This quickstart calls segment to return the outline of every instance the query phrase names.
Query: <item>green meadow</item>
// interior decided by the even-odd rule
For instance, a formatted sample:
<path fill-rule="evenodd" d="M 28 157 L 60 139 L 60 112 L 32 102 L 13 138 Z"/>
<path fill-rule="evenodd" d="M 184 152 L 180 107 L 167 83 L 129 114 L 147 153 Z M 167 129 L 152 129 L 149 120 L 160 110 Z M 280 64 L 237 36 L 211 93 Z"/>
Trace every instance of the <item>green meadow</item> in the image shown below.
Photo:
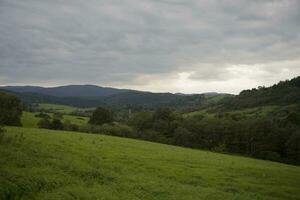
<path fill-rule="evenodd" d="M 37 112 L 28 112 L 24 111 L 22 114 L 21 121 L 23 127 L 36 128 L 38 123 L 41 118 L 34 116 L 39 113 Z M 89 118 L 87 117 L 78 116 L 65 114 L 64 113 L 62 121 L 69 121 L 74 124 L 79 125 L 83 125 L 87 124 Z M 47 113 L 48 115 L 52 117 L 53 114 L 51 113 Z"/>
<path fill-rule="evenodd" d="M 67 114 L 71 114 L 72 112 L 81 111 L 90 111 L 96 109 L 94 108 L 80 108 L 71 106 L 55 104 L 43 103 L 39 104 L 38 103 L 38 107 L 39 109 L 43 109 L 53 112 L 58 112 Z"/>
<path fill-rule="evenodd" d="M 28 128 L 12 127 L 6 127 L 6 132 L 0 143 L 0 199 L 26 199 L 30 200 L 39 199 L 127 199 L 159 200 L 172 199 L 184 200 L 207 199 L 237 199 L 249 200 L 300 199 L 300 167 L 273 162 L 254 159 L 244 157 L 221 154 L 130 139 L 101 135 Z"/>

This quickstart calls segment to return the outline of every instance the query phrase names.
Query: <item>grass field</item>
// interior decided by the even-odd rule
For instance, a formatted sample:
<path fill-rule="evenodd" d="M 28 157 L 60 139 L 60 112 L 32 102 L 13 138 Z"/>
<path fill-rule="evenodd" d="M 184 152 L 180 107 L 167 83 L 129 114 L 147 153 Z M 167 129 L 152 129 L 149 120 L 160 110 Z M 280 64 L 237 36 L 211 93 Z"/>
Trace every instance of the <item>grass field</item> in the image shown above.
<path fill-rule="evenodd" d="M 59 112 L 69 114 L 76 111 L 87 111 L 95 109 L 93 108 L 79 108 L 70 106 L 55 104 L 49 104 L 43 103 L 38 105 L 38 108 L 48 110 L 52 112 Z"/>
<path fill-rule="evenodd" d="M 34 116 L 38 113 L 30 112 L 23 112 L 21 119 L 21 124 L 22 122 L 23 127 L 36 128 L 37 126 L 37 124 L 41 118 L 36 117 Z M 65 121 L 67 120 L 73 123 L 74 124 L 79 125 L 83 125 L 87 123 L 89 118 L 85 117 L 70 115 L 65 115 L 67 114 L 63 115 L 63 120 L 61 121 Z M 47 113 L 51 116 L 54 115 L 51 113 Z"/>
<path fill-rule="evenodd" d="M 176 199 L 180 200 L 217 199 L 269 200 L 280 199 L 300 199 L 300 167 L 236 156 L 227 155 L 135 140 L 108 136 L 37 129 L 8 127 L 0 146 L 0 199 L 103 199 L 154 200 Z"/>

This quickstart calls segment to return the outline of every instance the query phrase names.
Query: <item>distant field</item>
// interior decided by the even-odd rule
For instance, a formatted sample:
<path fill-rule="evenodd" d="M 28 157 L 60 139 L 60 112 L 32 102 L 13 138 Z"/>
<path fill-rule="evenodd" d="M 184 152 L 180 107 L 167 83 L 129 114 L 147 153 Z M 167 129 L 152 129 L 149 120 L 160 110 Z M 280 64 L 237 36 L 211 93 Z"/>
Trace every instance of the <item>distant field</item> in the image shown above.
<path fill-rule="evenodd" d="M 70 106 L 55 104 L 49 104 L 43 103 L 38 105 L 38 108 L 43 109 L 44 109 L 54 112 L 58 112 L 65 113 L 69 114 L 76 111 L 87 111 L 95 109 L 93 108 L 79 108 Z"/>
<path fill-rule="evenodd" d="M 34 116 L 39 113 L 27 112 L 23 112 L 21 119 L 21 124 L 22 122 L 23 127 L 36 128 L 37 126 L 38 121 L 39 123 L 40 118 Z M 88 117 L 84 117 L 71 115 L 63 115 L 63 121 L 64 121 L 68 120 L 74 124 L 79 125 L 83 125 L 87 123 L 89 119 Z M 51 113 L 47 113 L 51 116 L 54 115 Z"/>
<path fill-rule="evenodd" d="M 156 200 L 177 199 L 181 200 L 216 199 L 270 200 L 279 199 L 300 199 L 300 167 L 236 156 L 227 155 L 135 140 L 108 136 L 38 129 L 8 127 L 7 132 L 0 146 L 0 199 L 52 199 L 101 199 Z"/>

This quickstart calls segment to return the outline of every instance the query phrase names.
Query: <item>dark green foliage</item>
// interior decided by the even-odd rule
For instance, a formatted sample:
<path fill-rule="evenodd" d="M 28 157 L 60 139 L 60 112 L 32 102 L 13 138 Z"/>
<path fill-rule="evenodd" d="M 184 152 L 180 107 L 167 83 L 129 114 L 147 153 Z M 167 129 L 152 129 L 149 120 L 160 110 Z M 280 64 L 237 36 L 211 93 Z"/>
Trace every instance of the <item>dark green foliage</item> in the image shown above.
<path fill-rule="evenodd" d="M 262 159 L 274 161 L 280 161 L 281 159 L 281 157 L 279 153 L 270 151 L 262 151 L 262 153 L 261 151 L 257 157 Z"/>
<path fill-rule="evenodd" d="M 160 108 L 153 112 L 143 112 L 135 114 L 128 123 L 135 128 L 136 132 L 135 137 L 147 140 L 195 148 L 206 149 L 219 152 L 225 152 L 241 154 L 263 159 L 300 164 L 299 153 L 300 137 L 298 132 L 292 135 L 290 134 L 300 129 L 297 124 L 298 114 L 287 114 L 287 117 L 276 117 L 275 113 L 273 118 L 267 117 L 251 118 L 247 118 L 242 115 L 225 115 L 221 117 L 209 118 L 211 117 L 203 117 L 199 118 L 199 116 L 183 118 L 175 112 L 167 108 Z"/>
<path fill-rule="evenodd" d="M 78 125 L 72 123 L 68 120 L 66 120 L 63 124 L 63 130 L 72 131 L 78 131 L 79 129 Z"/>
<path fill-rule="evenodd" d="M 53 115 L 53 119 L 62 120 L 63 118 L 63 114 L 61 113 L 54 113 Z"/>
<path fill-rule="evenodd" d="M 175 129 L 174 134 L 174 144 L 184 146 L 192 146 L 193 142 L 193 134 L 187 129 L 183 127 L 179 127 Z"/>
<path fill-rule="evenodd" d="M 37 114 L 36 113 L 35 117 L 47 119 L 50 119 L 51 118 L 50 115 L 47 114 L 43 112 L 41 112 Z"/>
<path fill-rule="evenodd" d="M 140 112 L 135 114 L 129 121 L 129 124 L 135 127 L 139 130 L 143 130 L 150 129 L 152 126 L 153 121 L 152 112 L 143 111 L 145 112 Z"/>
<path fill-rule="evenodd" d="M 53 118 L 55 119 L 42 118 L 38 123 L 38 127 L 41 128 L 49 129 L 60 130 L 74 131 L 78 131 L 79 129 L 79 127 L 75 124 L 72 123 L 68 120 L 64 121 L 64 123 L 60 122 L 62 121 L 58 119 Z"/>
<path fill-rule="evenodd" d="M 286 143 L 287 155 L 287 157 L 291 159 L 291 160 L 295 160 L 299 162 L 300 164 L 300 131 L 298 130 L 297 132 L 293 133 Z"/>
<path fill-rule="evenodd" d="M 295 112 L 291 112 L 293 113 L 288 114 L 288 117 L 287 115 L 286 121 L 289 123 L 291 123 L 295 125 L 300 126 L 300 114 Z"/>
<path fill-rule="evenodd" d="M 38 123 L 38 127 L 41 128 L 50 129 L 51 127 L 51 121 L 50 120 L 46 118 L 42 118 Z"/>
<path fill-rule="evenodd" d="M 126 137 L 135 137 L 133 130 L 131 127 L 123 124 L 104 124 L 100 127 L 99 131 L 104 134 L 117 136 Z"/>
<path fill-rule="evenodd" d="M 1 127 L 0 128 L 0 145 L 2 142 L 4 137 L 5 129 Z"/>
<path fill-rule="evenodd" d="M 300 76 L 293 79 L 279 82 L 279 83 L 267 88 L 265 87 L 260 87 L 249 90 L 243 90 L 239 95 L 232 97 L 225 98 L 216 106 L 220 109 L 225 110 L 239 109 L 244 108 L 248 108 L 260 106 L 273 105 L 287 105 L 300 103 L 300 89 L 299 84 L 300 80 Z"/>
<path fill-rule="evenodd" d="M 62 123 L 61 120 L 57 119 L 53 119 L 51 125 L 51 129 L 58 130 L 63 130 L 63 128 L 64 128 Z"/>
<path fill-rule="evenodd" d="M 20 119 L 22 114 L 22 106 L 21 102 L 15 95 L 6 93 L 0 93 L 0 124 L 7 125 L 17 126 L 21 126 L 21 123 Z"/>
<path fill-rule="evenodd" d="M 90 124 L 99 125 L 106 124 L 104 123 L 109 123 L 113 122 L 113 115 L 111 111 L 105 108 L 99 107 L 93 112 L 93 113 L 89 121 Z"/>

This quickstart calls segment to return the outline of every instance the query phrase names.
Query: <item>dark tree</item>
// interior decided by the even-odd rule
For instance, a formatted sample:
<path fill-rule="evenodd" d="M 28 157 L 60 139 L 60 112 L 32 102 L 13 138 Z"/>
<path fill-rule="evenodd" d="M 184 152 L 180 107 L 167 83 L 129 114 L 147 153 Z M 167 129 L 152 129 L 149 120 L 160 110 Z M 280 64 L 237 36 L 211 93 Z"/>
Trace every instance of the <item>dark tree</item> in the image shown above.
<path fill-rule="evenodd" d="M 61 113 L 54 113 L 53 115 L 53 119 L 55 119 L 62 120 L 63 118 L 63 114 Z"/>
<path fill-rule="evenodd" d="M 51 127 L 51 121 L 50 120 L 46 118 L 42 118 L 38 123 L 38 127 L 41 128 L 50 129 Z"/>
<path fill-rule="evenodd" d="M 42 112 L 40 113 L 35 115 L 35 117 L 47 119 L 51 119 L 51 117 L 47 114 Z"/>
<path fill-rule="evenodd" d="M 18 97 L 12 94 L 4 93 L 0 93 L 0 124 L 7 125 L 17 126 L 21 126 L 21 120 L 22 110 L 22 106 L 21 102 Z"/>
<path fill-rule="evenodd" d="M 300 163 L 300 131 L 296 131 L 298 132 L 293 133 L 291 137 L 289 139 L 286 144 L 287 151 L 287 155 L 289 159 L 293 159 L 292 160 L 297 162 Z"/>
<path fill-rule="evenodd" d="M 153 117 L 151 112 L 143 111 L 145 112 L 140 112 L 135 114 L 129 121 L 129 124 L 135 127 L 139 130 L 144 130 L 153 128 L 152 127 L 153 121 Z"/>
<path fill-rule="evenodd" d="M 51 129 L 58 130 L 63 130 L 63 126 L 62 122 L 58 119 L 53 119 L 51 125 Z"/>
<path fill-rule="evenodd" d="M 5 129 L 0 126 L 0 145 L 1 143 L 2 142 L 4 137 Z"/>
<path fill-rule="evenodd" d="M 89 121 L 90 124 L 99 125 L 106 124 L 104 123 L 109 123 L 113 122 L 113 115 L 111 111 L 107 109 L 100 107 L 98 107 L 93 113 Z"/>

